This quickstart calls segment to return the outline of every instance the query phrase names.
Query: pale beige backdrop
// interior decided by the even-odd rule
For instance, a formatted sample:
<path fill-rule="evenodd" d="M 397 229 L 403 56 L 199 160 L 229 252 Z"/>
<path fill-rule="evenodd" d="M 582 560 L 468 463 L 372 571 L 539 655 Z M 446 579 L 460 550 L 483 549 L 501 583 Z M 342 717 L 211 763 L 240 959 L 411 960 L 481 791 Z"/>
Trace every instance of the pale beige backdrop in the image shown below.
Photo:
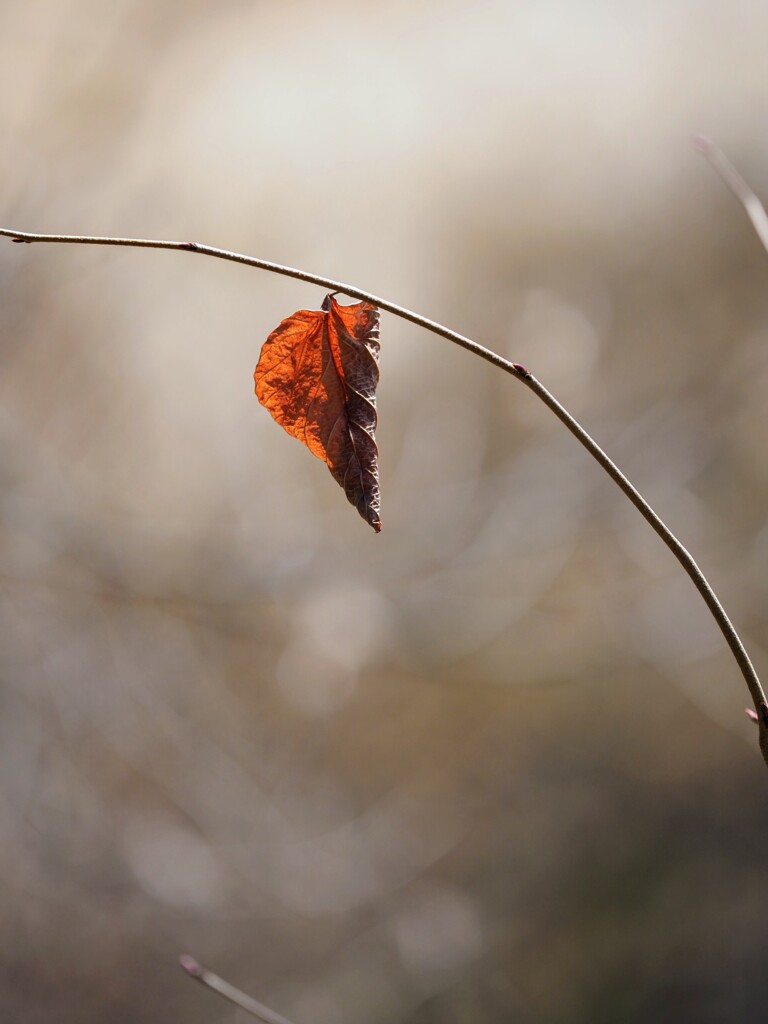
<path fill-rule="evenodd" d="M 186 950 L 299 1024 L 762 1022 L 766 1012 L 768 785 L 738 672 L 695 591 L 646 524 L 543 406 L 515 381 L 444 341 L 383 315 L 379 428 L 384 531 L 376 537 L 348 505 L 324 466 L 270 421 L 251 393 L 261 341 L 286 314 L 321 303 L 320 288 L 182 253 L 11 245 L 0 243 L 0 1019 L 11 1024 L 198 1024 L 246 1019 L 183 976 L 175 957 Z M 762 672 L 768 667 L 768 261 L 737 205 L 689 142 L 696 131 L 710 133 L 768 196 L 768 7 L 762 2 L 333 2 L 3 0 L 0 4 L 0 224 L 20 229 L 194 239 L 339 277 L 432 316 L 533 369 L 608 448 L 693 550 L 719 590 Z"/>

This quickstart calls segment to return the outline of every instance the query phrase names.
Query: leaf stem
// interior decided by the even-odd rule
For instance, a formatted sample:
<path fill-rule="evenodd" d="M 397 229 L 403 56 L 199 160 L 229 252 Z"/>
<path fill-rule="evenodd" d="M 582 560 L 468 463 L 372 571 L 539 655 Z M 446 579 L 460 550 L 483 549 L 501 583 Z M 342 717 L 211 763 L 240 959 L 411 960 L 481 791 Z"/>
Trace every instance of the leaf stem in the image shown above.
<path fill-rule="evenodd" d="M 191 956 L 185 954 L 179 957 L 180 965 L 187 975 L 201 983 L 233 1004 L 266 1024 L 292 1024 L 288 1019 L 265 1006 L 206 968 L 201 965 Z"/>
<path fill-rule="evenodd" d="M 702 597 L 721 631 L 741 671 L 753 701 L 759 732 L 760 750 L 768 766 L 768 702 L 756 672 L 741 640 L 718 598 L 693 557 L 629 480 L 582 426 L 523 365 L 511 362 L 467 337 L 406 308 L 345 283 L 298 269 L 227 250 L 190 242 L 94 236 L 35 234 L 0 228 L 0 234 L 20 243 L 64 243 L 137 247 L 185 251 L 231 261 L 304 281 L 364 301 L 440 336 L 486 360 L 521 381 L 549 408 L 606 472 L 655 531 L 676 558 Z"/>

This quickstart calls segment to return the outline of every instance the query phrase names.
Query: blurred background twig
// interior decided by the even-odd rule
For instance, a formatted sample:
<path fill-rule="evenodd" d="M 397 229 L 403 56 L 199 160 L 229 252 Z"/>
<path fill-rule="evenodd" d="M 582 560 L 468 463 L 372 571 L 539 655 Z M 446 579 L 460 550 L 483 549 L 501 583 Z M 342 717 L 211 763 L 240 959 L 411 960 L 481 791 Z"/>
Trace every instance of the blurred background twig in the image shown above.
<path fill-rule="evenodd" d="M 697 136 L 695 140 L 696 147 L 707 159 L 743 207 L 754 229 L 764 248 L 768 251 L 768 216 L 762 203 L 746 181 L 718 146 L 704 136 Z"/>
<path fill-rule="evenodd" d="M 234 1005 L 257 1019 L 270 1024 L 292 1024 L 286 1018 L 268 1008 L 217 975 L 201 965 L 191 956 L 185 954 L 180 957 L 180 965 L 187 974 Z"/>

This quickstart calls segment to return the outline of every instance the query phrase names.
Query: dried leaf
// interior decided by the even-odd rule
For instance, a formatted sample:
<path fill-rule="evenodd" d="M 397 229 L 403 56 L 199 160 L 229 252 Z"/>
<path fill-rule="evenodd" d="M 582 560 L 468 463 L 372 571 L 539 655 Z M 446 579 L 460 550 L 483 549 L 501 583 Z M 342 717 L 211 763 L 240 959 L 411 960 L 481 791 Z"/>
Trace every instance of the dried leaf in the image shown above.
<path fill-rule="evenodd" d="M 256 395 L 280 425 L 326 462 L 331 472 L 361 516 L 379 533 L 381 527 L 377 448 L 374 437 L 377 420 L 375 393 L 378 381 L 379 315 L 377 308 L 364 302 L 342 307 L 331 295 L 327 295 L 319 311 L 300 310 L 284 320 L 269 336 L 264 344 L 254 375 Z"/>

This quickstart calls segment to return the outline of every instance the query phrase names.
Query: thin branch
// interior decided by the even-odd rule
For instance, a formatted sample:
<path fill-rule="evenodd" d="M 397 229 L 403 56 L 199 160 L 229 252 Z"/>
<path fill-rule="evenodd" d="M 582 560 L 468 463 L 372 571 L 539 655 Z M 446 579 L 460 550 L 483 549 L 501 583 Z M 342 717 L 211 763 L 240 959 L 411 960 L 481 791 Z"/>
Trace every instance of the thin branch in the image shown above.
<path fill-rule="evenodd" d="M 42 242 L 121 246 L 180 250 L 232 261 L 311 283 L 364 301 L 417 325 L 462 347 L 505 371 L 526 385 L 558 418 L 607 473 L 646 520 L 677 559 L 702 597 L 719 627 L 741 671 L 753 701 L 759 729 L 759 741 L 764 760 L 768 766 L 768 702 L 754 667 L 737 632 L 712 588 L 692 556 L 623 473 L 581 425 L 524 366 L 509 361 L 470 339 L 410 310 L 343 282 L 253 257 L 196 243 L 111 237 L 35 234 L 0 228 L 0 234 L 20 243 Z"/>
<path fill-rule="evenodd" d="M 764 248 L 768 251 L 768 215 L 761 201 L 740 173 L 718 146 L 705 136 L 696 136 L 694 143 L 697 149 L 708 161 L 743 207 L 754 229 Z"/>
<path fill-rule="evenodd" d="M 513 364 L 468 338 L 405 308 L 340 281 L 231 251 L 191 242 L 186 242 L 93 236 L 76 236 L 26 233 L 0 228 L 0 236 L 6 236 L 20 243 L 46 242 L 135 247 L 178 250 L 214 257 L 261 269 L 307 282 L 367 302 L 449 340 L 522 379 L 523 374 L 513 368 Z"/>
<path fill-rule="evenodd" d="M 191 956 L 185 954 L 179 957 L 180 965 L 187 975 L 201 983 L 233 1004 L 266 1024 L 292 1024 L 288 1019 L 268 1008 L 201 965 Z"/>

